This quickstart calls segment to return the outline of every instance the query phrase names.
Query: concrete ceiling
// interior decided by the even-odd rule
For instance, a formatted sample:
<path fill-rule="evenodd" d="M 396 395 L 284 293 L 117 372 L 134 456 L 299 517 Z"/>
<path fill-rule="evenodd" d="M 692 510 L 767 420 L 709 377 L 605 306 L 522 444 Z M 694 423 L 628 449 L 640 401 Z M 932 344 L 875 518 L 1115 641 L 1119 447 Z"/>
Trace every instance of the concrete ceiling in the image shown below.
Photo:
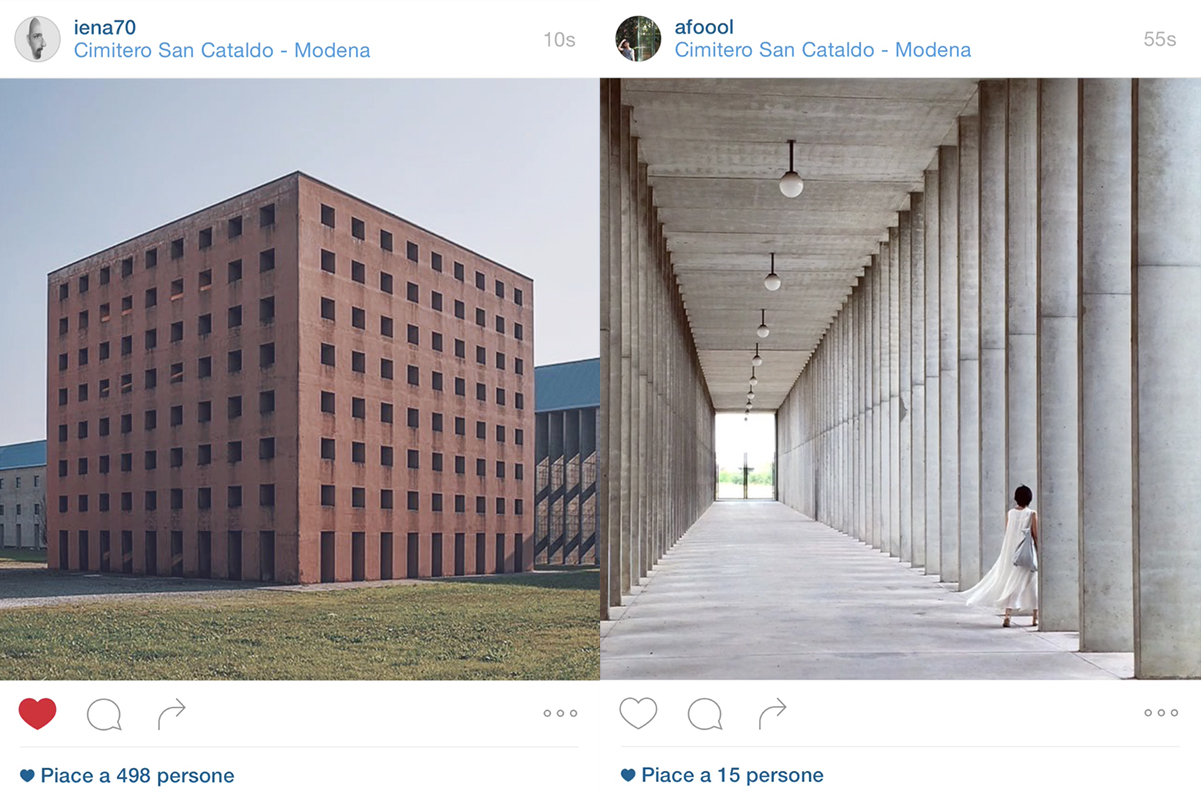
<path fill-rule="evenodd" d="M 974 103 L 975 80 L 691 80 L 623 80 L 623 101 L 632 107 L 633 131 L 640 139 L 640 156 L 645 162 L 710 393 L 718 411 L 743 410 L 756 342 L 765 361 L 757 370 L 755 410 L 777 409 L 891 226 L 897 225 L 897 212 L 908 208 L 908 192 L 919 190 L 939 144 L 952 141 L 956 118 Z M 796 139 L 795 164 L 806 185 L 798 199 L 786 198 L 777 185 L 788 164 L 787 139 Z M 772 251 L 783 288 L 769 293 L 763 285 Z M 765 340 L 755 334 L 764 307 L 771 333 Z"/>

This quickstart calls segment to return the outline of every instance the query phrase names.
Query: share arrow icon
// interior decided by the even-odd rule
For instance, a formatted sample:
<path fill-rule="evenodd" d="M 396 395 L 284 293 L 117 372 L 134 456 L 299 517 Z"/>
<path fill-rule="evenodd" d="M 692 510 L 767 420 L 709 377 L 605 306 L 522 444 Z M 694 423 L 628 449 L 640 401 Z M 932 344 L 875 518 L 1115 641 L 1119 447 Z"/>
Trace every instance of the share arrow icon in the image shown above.
<path fill-rule="evenodd" d="M 778 697 L 777 699 L 778 705 L 770 706 L 762 711 L 759 718 L 759 729 L 763 730 L 763 717 L 770 711 L 777 709 L 776 717 L 780 716 L 786 709 L 786 705 Z"/>
<path fill-rule="evenodd" d="M 178 709 L 175 715 L 177 718 L 185 709 L 184 703 L 177 698 L 178 705 L 169 707 L 163 710 L 160 714 L 158 720 L 158 728 L 161 732 L 162 726 L 162 720 L 164 715 L 170 711 Z"/>

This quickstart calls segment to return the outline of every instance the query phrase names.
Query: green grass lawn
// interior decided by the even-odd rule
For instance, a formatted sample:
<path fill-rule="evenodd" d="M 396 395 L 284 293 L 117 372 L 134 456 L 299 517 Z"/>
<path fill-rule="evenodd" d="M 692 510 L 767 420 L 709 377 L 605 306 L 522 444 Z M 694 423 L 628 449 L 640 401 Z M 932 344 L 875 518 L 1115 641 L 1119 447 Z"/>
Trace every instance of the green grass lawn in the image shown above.
<path fill-rule="evenodd" d="M 410 680 L 517 679 L 528 680 L 596 680 L 599 676 L 597 572 L 586 570 L 545 575 L 522 575 L 331 591 L 240 591 L 2 610 L 0 614 L 0 673 L 5 679 L 102 680 L 277 680 Z"/>
<path fill-rule="evenodd" d="M 17 548 L 0 548 L 0 562 L 40 563 L 45 564 L 47 558 L 45 550 L 16 549 Z"/>

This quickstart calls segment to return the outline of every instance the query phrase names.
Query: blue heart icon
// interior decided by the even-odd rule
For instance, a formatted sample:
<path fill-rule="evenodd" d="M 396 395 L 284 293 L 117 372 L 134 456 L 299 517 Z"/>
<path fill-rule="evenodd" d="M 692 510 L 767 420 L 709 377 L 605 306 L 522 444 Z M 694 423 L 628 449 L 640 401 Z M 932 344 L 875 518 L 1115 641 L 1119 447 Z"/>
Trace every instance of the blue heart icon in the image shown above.
<path fill-rule="evenodd" d="M 621 771 L 621 775 L 625 781 L 629 782 L 633 780 L 636 775 L 635 770 L 627 768 Z"/>
<path fill-rule="evenodd" d="M 35 772 L 30 769 L 21 770 L 20 775 L 23 780 L 28 783 L 35 777 Z"/>

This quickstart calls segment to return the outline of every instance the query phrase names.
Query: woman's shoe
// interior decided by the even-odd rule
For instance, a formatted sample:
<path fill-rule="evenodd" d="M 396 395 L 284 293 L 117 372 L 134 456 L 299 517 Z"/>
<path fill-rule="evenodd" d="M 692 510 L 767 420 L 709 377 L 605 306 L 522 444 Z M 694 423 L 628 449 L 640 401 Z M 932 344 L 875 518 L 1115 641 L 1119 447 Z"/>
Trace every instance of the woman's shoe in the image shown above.
<path fill-rule="evenodd" d="M 1003 619 L 1002 627 L 1011 627 L 1011 619 L 1008 615 Z"/>

